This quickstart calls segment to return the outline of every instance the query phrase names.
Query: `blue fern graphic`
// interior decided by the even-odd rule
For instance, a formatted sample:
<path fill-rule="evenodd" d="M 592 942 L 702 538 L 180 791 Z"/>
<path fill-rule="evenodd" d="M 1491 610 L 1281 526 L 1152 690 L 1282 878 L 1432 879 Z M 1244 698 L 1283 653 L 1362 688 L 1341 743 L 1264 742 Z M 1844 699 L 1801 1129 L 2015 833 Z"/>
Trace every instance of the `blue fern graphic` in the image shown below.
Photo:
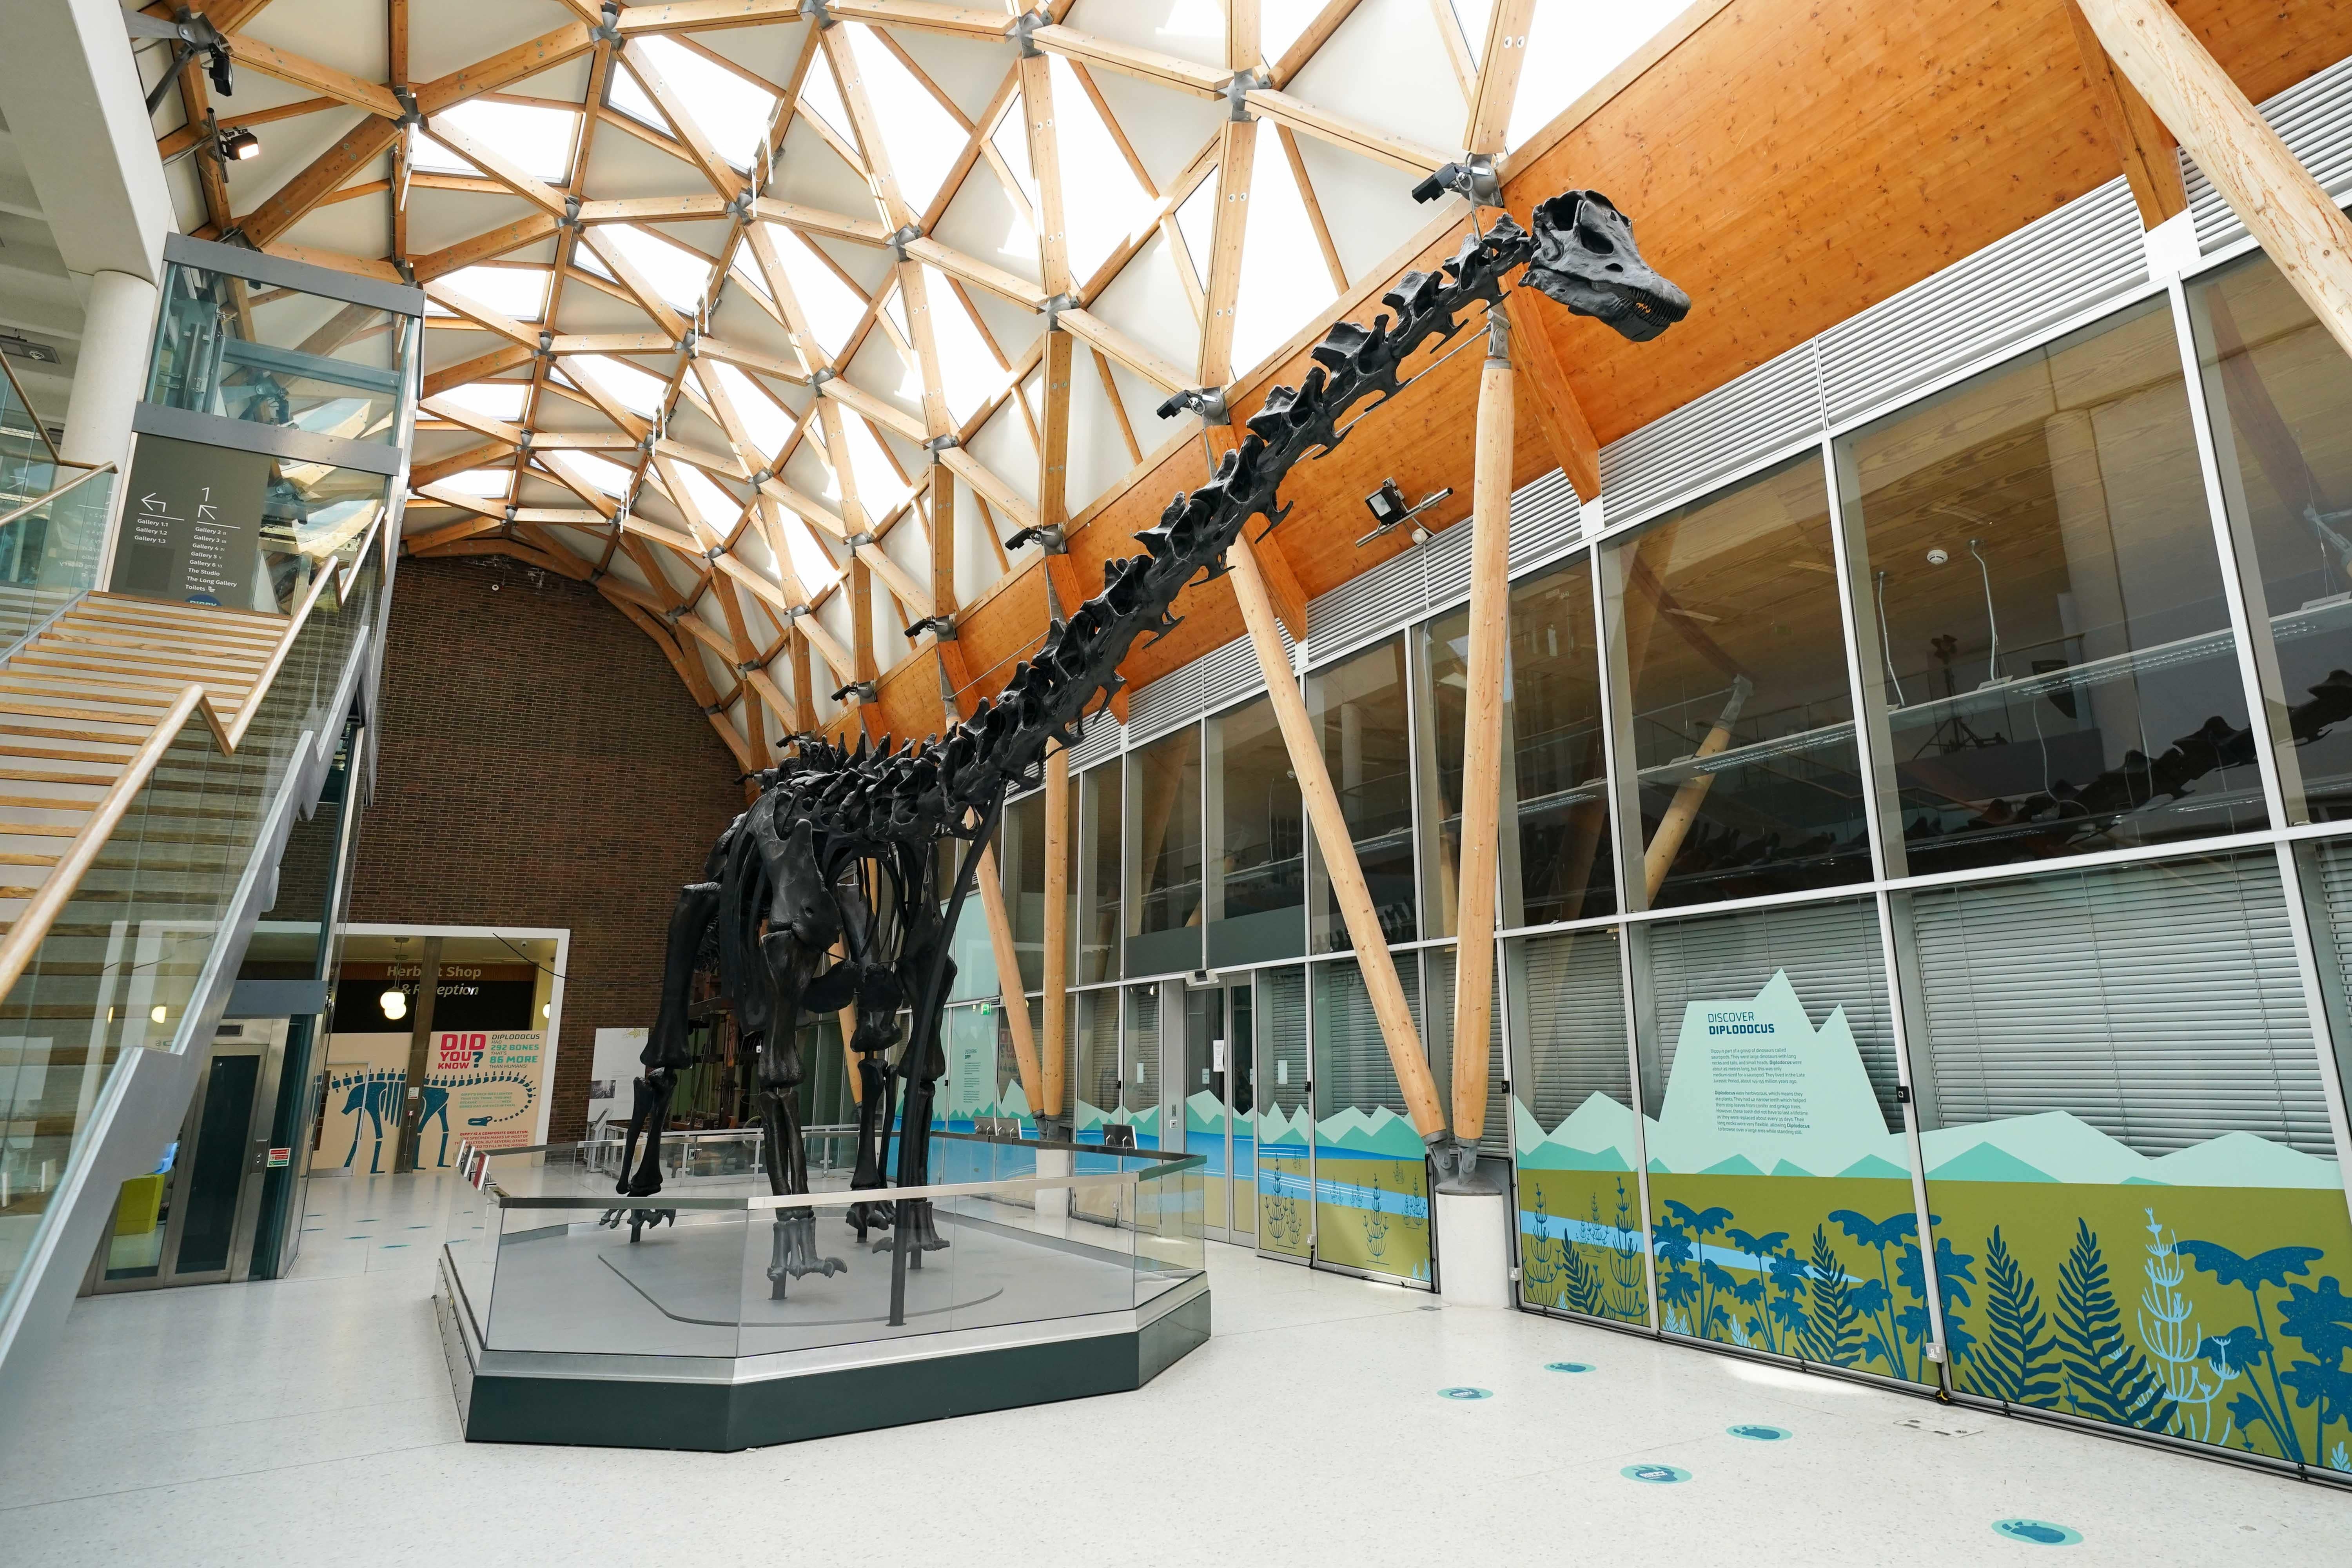
<path fill-rule="evenodd" d="M 1846 1366 L 1860 1364 L 1864 1352 L 1863 1313 L 1857 1307 L 1843 1262 L 1832 1246 L 1824 1226 L 1817 1226 L 1813 1239 L 1811 1270 L 1811 1314 L 1802 1336 L 1809 1359 Z"/>
<path fill-rule="evenodd" d="M 2121 1331 L 2121 1312 L 2111 1286 L 2107 1267 L 2096 1234 L 2078 1216 L 2076 1235 L 2062 1268 L 2058 1303 L 2058 1335 L 2067 1404 L 2076 1413 L 2121 1425 L 2161 1431 L 2170 1427 L 2178 1413 L 2175 1402 L 2165 1394 L 2162 1379 L 2139 1349 L 2126 1340 Z"/>
<path fill-rule="evenodd" d="M 1999 1226 L 1994 1226 L 1986 1245 L 1986 1334 L 1971 1345 L 1967 1360 L 1979 1393 L 2015 1404 L 2049 1405 L 2061 1392 L 2061 1372 L 2054 1334 L 2050 1331 L 2035 1283 L 2010 1251 Z"/>

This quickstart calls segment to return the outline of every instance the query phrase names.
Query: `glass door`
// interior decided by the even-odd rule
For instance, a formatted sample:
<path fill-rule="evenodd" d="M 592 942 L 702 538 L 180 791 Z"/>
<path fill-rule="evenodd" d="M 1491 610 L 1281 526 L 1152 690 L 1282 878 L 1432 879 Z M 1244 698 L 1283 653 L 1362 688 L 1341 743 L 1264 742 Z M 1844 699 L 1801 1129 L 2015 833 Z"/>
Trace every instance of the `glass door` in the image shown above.
<path fill-rule="evenodd" d="M 201 1071 L 178 1138 L 162 1152 L 155 1171 L 122 1184 L 98 1290 L 225 1281 L 246 1274 L 274 1100 L 270 1037 L 234 1024 L 224 1026 Z M 255 1202 L 245 1202 L 250 1175 Z"/>
<path fill-rule="evenodd" d="M 1250 975 L 1215 985 L 1182 988 L 1184 1063 L 1181 1107 L 1185 1152 L 1203 1157 L 1203 1226 L 1208 1238 L 1255 1247 L 1256 1227 L 1255 1179 L 1255 986 Z"/>
<path fill-rule="evenodd" d="M 1252 1005 L 1254 1105 L 1251 1151 L 1255 1162 L 1256 1245 L 1263 1254 L 1305 1262 L 1311 1258 L 1315 1233 L 1314 1137 L 1305 977 L 1301 967 L 1258 971 Z"/>

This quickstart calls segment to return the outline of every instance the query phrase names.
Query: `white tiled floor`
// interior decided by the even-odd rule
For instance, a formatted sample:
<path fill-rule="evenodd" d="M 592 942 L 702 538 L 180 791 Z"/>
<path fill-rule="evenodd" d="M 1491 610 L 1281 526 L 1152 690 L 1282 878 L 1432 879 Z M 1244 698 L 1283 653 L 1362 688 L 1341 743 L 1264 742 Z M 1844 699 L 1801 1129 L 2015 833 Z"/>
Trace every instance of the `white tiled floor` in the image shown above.
<path fill-rule="evenodd" d="M 439 1209 L 425 1184 L 314 1184 L 299 1277 L 282 1283 L 153 1292 L 79 1302 L 38 1402 L 0 1456 L 0 1564 L 501 1563 L 1045 1565 L 1544 1563 L 1984 1563 L 2042 1551 L 1991 1533 L 1991 1521 L 2018 1515 L 2063 1522 L 2084 1536 L 2061 1563 L 2341 1564 L 2352 1560 L 2352 1494 L 1514 1312 L 1431 1309 L 1431 1298 L 1211 1248 L 1216 1337 L 1142 1392 L 733 1455 L 468 1446 L 460 1442 L 429 1303 L 433 1247 L 404 1238 Z M 1687 1469 L 1688 1482 L 1643 1486 L 1619 1474 L 1641 1462 Z M 1725 1429 L 1747 1422 L 1788 1428 L 1786 1442 L 1744 1442 Z M 1491 1390 L 1483 1401 L 1440 1398 L 1454 1384 Z M 1583 1374 L 1546 1370 L 1561 1359 L 1591 1363 Z"/>

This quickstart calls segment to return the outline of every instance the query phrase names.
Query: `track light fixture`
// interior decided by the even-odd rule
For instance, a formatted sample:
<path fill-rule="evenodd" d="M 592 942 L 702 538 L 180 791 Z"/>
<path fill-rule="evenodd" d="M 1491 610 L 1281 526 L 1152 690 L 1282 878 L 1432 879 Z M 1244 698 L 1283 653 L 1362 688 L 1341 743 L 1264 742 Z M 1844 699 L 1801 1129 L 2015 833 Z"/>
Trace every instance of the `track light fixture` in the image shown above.
<path fill-rule="evenodd" d="M 223 163 L 248 161 L 258 156 L 261 150 L 260 138 L 248 128 L 238 126 L 222 129 L 217 139 L 218 151 Z"/>

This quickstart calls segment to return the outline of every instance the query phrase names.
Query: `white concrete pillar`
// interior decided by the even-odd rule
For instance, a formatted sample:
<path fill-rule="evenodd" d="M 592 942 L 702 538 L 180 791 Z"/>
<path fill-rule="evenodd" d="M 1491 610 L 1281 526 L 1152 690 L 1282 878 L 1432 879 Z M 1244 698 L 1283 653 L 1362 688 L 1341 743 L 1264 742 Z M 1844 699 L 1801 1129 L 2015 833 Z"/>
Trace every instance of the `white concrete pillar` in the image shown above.
<path fill-rule="evenodd" d="M 133 405 L 142 395 L 158 289 L 148 279 L 112 269 L 90 274 L 79 355 L 72 385 L 60 455 L 70 462 L 92 465 L 127 461 Z"/>

